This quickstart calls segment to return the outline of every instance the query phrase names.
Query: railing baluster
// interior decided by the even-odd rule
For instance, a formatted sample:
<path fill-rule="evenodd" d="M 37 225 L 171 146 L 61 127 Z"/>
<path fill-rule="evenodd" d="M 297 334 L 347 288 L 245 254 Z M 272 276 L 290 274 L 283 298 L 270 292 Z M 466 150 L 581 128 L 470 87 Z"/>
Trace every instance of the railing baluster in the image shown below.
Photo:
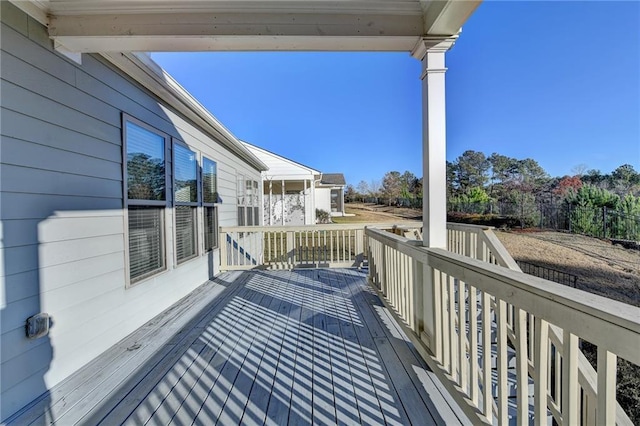
<path fill-rule="evenodd" d="M 517 385 L 517 421 L 519 425 L 528 425 L 529 408 L 528 395 L 528 365 L 527 342 L 527 312 L 521 309 L 516 309 L 516 367 L 517 371 L 516 375 Z"/>
<path fill-rule="evenodd" d="M 441 272 L 442 279 L 441 282 L 441 287 L 442 295 L 441 299 L 442 323 L 442 361 L 443 367 L 453 378 L 453 372 L 451 366 L 451 344 L 450 342 L 453 337 L 451 333 L 450 320 L 450 309 L 449 300 L 451 296 L 449 290 L 450 289 L 449 282 L 449 276 Z"/>
<path fill-rule="evenodd" d="M 416 276 L 421 277 L 421 272 L 426 270 L 431 274 L 433 282 L 433 301 L 432 301 L 434 321 L 434 334 L 433 339 L 434 353 L 438 361 L 444 365 L 443 349 L 444 345 L 443 341 L 446 334 L 443 324 L 444 320 L 442 278 L 442 272 L 431 268 L 425 268 L 423 264 L 416 262 L 415 269 L 420 268 L 422 271 L 417 272 Z M 422 293 L 420 304 L 421 310 L 418 315 L 423 325 L 426 323 L 426 316 L 430 309 L 429 298 L 428 294 Z M 420 297 L 421 291 L 424 291 L 424 283 L 417 280 L 414 283 L 414 288 L 421 288 L 416 293 L 416 297 Z M 419 325 L 416 325 L 416 331 L 421 332 Z"/>
<path fill-rule="evenodd" d="M 502 300 L 497 300 L 497 370 L 498 408 L 498 424 L 503 425 L 508 423 L 508 374 L 507 330 L 508 326 L 507 321 L 507 303 Z"/>
<path fill-rule="evenodd" d="M 455 319 L 455 296 L 454 279 L 452 276 L 448 276 L 448 284 L 449 286 L 448 293 L 449 308 L 448 306 L 449 318 L 449 332 L 451 337 L 450 340 L 450 370 L 452 378 L 456 381 L 458 377 L 457 358 L 457 339 L 455 338 L 456 334 Z"/>
<path fill-rule="evenodd" d="M 535 407 L 534 410 L 534 421 L 537 426 L 547 425 L 547 408 L 548 382 L 547 384 L 548 372 L 549 342 L 548 335 L 548 322 L 536 316 L 535 323 L 535 344 L 536 348 L 535 363 L 534 392 Z"/>
<path fill-rule="evenodd" d="M 415 330 L 414 322 L 413 307 L 413 290 L 411 268 L 411 259 L 403 254 L 402 257 L 404 258 L 405 278 L 406 281 L 404 285 L 406 289 L 407 293 L 407 322 L 412 330 Z"/>
<path fill-rule="evenodd" d="M 492 374 L 492 357 L 491 338 L 492 332 L 491 309 L 491 295 L 483 291 L 482 294 L 482 331 L 483 371 L 483 413 L 490 423 L 492 422 L 493 416 Z"/>
<path fill-rule="evenodd" d="M 580 390 L 578 386 L 578 337 L 565 329 L 563 339 L 563 357 L 562 382 L 563 386 L 562 393 L 562 424 L 565 426 L 580 424 L 579 413 L 579 402 Z"/>
<path fill-rule="evenodd" d="M 469 373 L 470 379 L 470 396 L 472 401 L 475 406 L 478 406 L 479 400 L 478 375 L 478 345 L 477 306 L 477 289 L 469 284 L 468 289 L 469 294 L 468 299 L 469 311 L 469 319 L 470 353 L 469 357 L 470 369 Z"/>
<path fill-rule="evenodd" d="M 597 423 L 601 425 L 613 425 L 615 422 L 616 406 L 616 372 L 617 356 L 601 346 L 598 346 L 597 353 L 598 398 L 597 411 Z"/>
<path fill-rule="evenodd" d="M 463 392 L 468 393 L 468 362 L 466 354 L 466 325 L 465 290 L 466 284 L 462 281 L 458 279 L 458 324 L 459 350 L 458 354 L 459 358 L 458 362 L 460 371 L 459 376 L 459 380 L 458 382 Z"/>

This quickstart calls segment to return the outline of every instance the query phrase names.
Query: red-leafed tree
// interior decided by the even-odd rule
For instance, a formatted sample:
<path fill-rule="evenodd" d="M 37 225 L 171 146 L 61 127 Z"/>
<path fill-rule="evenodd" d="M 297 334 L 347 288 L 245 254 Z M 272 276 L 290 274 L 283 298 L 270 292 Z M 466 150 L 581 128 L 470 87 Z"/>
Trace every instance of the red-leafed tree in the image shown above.
<path fill-rule="evenodd" d="M 558 182 L 557 186 L 553 189 L 553 193 L 560 196 L 565 197 L 572 188 L 575 191 L 579 190 L 582 187 L 583 183 L 579 176 L 565 176 Z"/>

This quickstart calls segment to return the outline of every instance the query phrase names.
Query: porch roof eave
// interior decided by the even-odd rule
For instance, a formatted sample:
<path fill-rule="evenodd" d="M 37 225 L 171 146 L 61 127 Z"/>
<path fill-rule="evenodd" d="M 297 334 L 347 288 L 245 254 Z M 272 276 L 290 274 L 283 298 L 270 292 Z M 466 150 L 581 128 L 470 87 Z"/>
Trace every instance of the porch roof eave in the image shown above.
<path fill-rule="evenodd" d="M 209 1 L 153 0 L 142 2 L 123 2 L 119 0 L 107 0 L 90 2 L 75 0 L 11 0 L 17 6 L 48 27 L 50 36 L 56 43 L 73 52 L 196 51 L 293 50 L 310 51 L 410 51 L 423 36 L 449 36 L 457 34 L 464 23 L 478 6 L 482 0 L 461 1 L 455 0 L 356 0 L 345 2 L 322 0 L 279 0 L 266 2 L 257 0 L 213 0 Z"/>

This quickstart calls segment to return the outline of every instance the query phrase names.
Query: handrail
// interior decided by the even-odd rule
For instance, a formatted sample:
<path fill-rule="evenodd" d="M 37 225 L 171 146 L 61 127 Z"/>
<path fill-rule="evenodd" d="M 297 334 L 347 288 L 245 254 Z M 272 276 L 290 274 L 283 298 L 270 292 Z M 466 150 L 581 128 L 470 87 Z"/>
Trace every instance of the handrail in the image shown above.
<path fill-rule="evenodd" d="M 281 225 L 245 226 L 226 226 L 219 228 L 223 232 L 283 232 L 307 230 L 327 230 L 350 229 L 363 229 L 367 227 L 382 229 L 391 229 L 400 226 L 411 226 L 421 228 L 422 222 L 408 221 L 403 222 L 385 223 L 383 222 L 336 224 L 323 224 L 307 225 L 285 226 Z"/>
<path fill-rule="evenodd" d="M 473 258 L 483 260 L 517 271 L 521 271 L 520 267 L 506 250 L 493 231 L 495 228 L 490 226 L 453 223 L 447 223 L 449 238 L 449 249 Z M 585 392 L 583 396 L 583 405 L 590 405 L 597 397 L 597 390 L 594 384 L 596 380 L 596 371 L 582 352 L 578 350 L 578 381 Z M 475 252 L 473 250 L 462 253 L 459 250 L 462 245 L 456 242 L 462 238 L 467 243 L 475 235 L 479 245 L 484 244 L 488 252 L 480 256 L 474 256 Z M 564 354 L 562 329 L 551 325 L 549 332 L 555 348 Z M 624 411 L 618 406 L 616 423 L 620 425 L 631 425 L 632 423 Z M 517 345 L 513 331 L 513 316 L 508 318 L 509 333 L 507 334 L 510 344 Z M 528 321 L 533 322 L 533 316 L 529 315 Z"/>
<path fill-rule="evenodd" d="M 456 223 L 447 223 L 448 237 L 448 242 L 447 249 L 452 252 L 499 265 L 513 270 L 520 271 L 520 268 L 493 232 L 494 227 L 479 225 L 472 225 Z"/>
<path fill-rule="evenodd" d="M 468 415 L 482 422 L 491 423 L 495 413 L 499 424 L 508 422 L 508 397 L 509 353 L 516 361 L 517 416 L 529 416 L 528 392 L 529 382 L 533 378 L 536 424 L 546 423 L 550 412 L 558 423 L 575 424 L 582 418 L 588 424 L 631 424 L 615 400 L 615 361 L 618 356 L 640 365 L 640 309 L 629 305 L 570 288 L 486 262 L 509 264 L 491 237 L 492 231 L 482 227 L 453 226 L 448 229 L 455 232 L 466 228 L 472 235 L 455 240 L 455 249 L 479 256 L 479 260 L 441 249 L 419 247 L 399 236 L 373 229 L 366 229 L 369 247 L 370 280 L 403 324 L 407 332 L 432 368 L 437 373 Z M 598 345 L 599 373 L 594 372 L 577 348 L 578 336 Z M 588 393 L 597 390 L 597 407 L 579 405 L 580 386 Z M 485 350 L 490 353 L 493 341 L 497 341 L 497 378 L 492 379 L 490 358 L 481 355 Z M 398 281 L 395 277 L 407 262 L 418 262 L 413 267 L 414 276 Z M 495 383 L 496 395 L 486 393 Z M 493 408 L 493 396 L 497 398 L 497 413 Z M 551 370 L 556 380 L 550 384 Z"/>
<path fill-rule="evenodd" d="M 420 228 L 422 223 L 406 221 L 399 224 L 387 223 L 365 223 L 286 226 L 236 226 L 220 228 L 220 239 L 223 243 L 220 247 L 221 271 L 259 268 L 289 269 L 295 267 L 344 267 L 361 266 L 366 260 L 364 233 L 365 227 L 391 230 L 398 226 Z"/>

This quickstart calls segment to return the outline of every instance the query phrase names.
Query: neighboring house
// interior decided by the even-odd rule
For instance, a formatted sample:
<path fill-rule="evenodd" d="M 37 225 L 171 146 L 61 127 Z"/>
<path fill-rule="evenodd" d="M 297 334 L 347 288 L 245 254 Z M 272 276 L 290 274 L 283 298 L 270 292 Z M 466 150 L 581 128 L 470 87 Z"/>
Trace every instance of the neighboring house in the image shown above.
<path fill-rule="evenodd" d="M 259 217 L 260 201 L 257 186 L 266 167 L 192 97 L 144 54 L 82 54 L 82 66 L 55 51 L 45 27 L 5 0 L 1 4 L 2 69 L 1 162 L 0 304 L 1 362 L 0 422 L 39 396 L 219 272 L 218 226 L 236 226 L 243 217 Z M 25 321 L 41 311 L 52 315 L 50 334 L 33 340 L 25 337 Z"/>
<path fill-rule="evenodd" d="M 330 212 L 332 216 L 344 216 L 344 189 L 346 185 L 345 179 L 343 173 L 323 173 L 320 181 L 316 186 L 316 198 L 318 201 L 317 208 Z M 329 201 L 327 205 L 327 200 Z"/>
<path fill-rule="evenodd" d="M 344 215 L 344 175 L 337 173 L 325 174 L 302 164 L 243 141 L 245 147 L 264 163 L 269 169 L 262 172 L 264 216 L 264 225 L 308 225 L 316 223 L 316 209 L 324 210 L 334 215 Z"/>

